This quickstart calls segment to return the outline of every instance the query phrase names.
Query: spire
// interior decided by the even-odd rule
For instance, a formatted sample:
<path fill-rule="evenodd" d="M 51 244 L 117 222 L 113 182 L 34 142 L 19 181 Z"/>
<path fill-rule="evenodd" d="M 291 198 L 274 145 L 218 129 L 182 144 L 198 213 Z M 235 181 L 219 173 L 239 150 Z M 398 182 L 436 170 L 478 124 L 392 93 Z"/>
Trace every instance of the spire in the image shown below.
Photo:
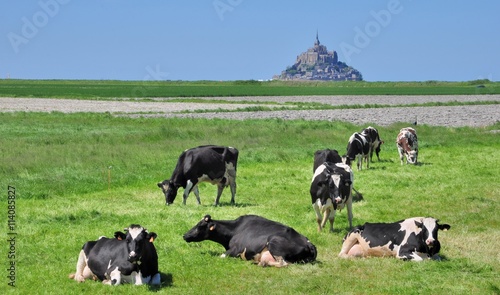
<path fill-rule="evenodd" d="M 318 36 L 318 31 L 317 29 L 316 40 L 314 44 L 315 45 L 319 45 L 320 43 Z"/>

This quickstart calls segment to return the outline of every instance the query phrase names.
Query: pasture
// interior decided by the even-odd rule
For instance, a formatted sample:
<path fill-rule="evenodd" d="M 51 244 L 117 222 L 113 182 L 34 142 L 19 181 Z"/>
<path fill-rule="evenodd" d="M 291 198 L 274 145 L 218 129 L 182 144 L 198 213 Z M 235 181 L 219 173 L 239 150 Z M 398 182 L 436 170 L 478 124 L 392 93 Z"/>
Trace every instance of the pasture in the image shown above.
<path fill-rule="evenodd" d="M 431 81 L 417 82 L 378 82 L 356 81 L 260 81 L 253 80 L 237 81 L 124 81 L 98 80 L 18 80 L 0 79 L 0 97 L 41 97 L 96 99 L 127 99 L 131 97 L 145 99 L 160 97 L 216 97 L 239 96 L 266 96 L 341 95 L 463 95 L 500 94 L 500 82 L 493 82 L 486 79 L 461 82 Z"/>
<path fill-rule="evenodd" d="M 380 163 L 375 159 L 369 169 L 355 172 L 355 188 L 363 194 L 363 199 L 353 204 L 354 225 L 370 222 L 390 222 L 414 216 L 431 216 L 451 225 L 450 231 L 440 233 L 442 261 L 406 262 L 390 258 L 344 260 L 336 258 L 348 226 L 346 211 L 338 212 L 333 233 L 318 232 L 309 194 L 314 150 L 333 147 L 343 154 L 349 135 L 365 127 L 342 122 L 263 120 L 231 121 L 227 120 L 139 118 L 115 117 L 109 114 L 1 113 L 0 118 L 0 177 L 2 184 L 2 239 L 6 240 L 8 190 L 15 189 L 15 259 L 8 258 L 9 245 L 2 243 L 2 281 L 0 293 L 39 294 L 133 294 L 150 291 L 167 294 L 408 294 L 432 293 L 469 294 L 498 294 L 500 290 L 500 227 L 499 136 L 500 123 L 484 128 L 456 128 L 417 126 L 420 150 L 418 166 L 400 165 L 394 138 L 406 122 L 385 127 L 377 126 L 383 141 Z M 225 250 L 213 242 L 187 244 L 181 237 L 206 214 L 211 214 L 214 219 L 233 219 L 244 214 L 257 214 L 293 227 L 312 241 L 318 249 L 317 263 L 293 266 L 281 269 L 257 267 L 250 262 L 232 258 L 218 258 Z M 122 229 L 132 223 L 139 223 L 158 234 L 156 245 L 163 282 L 160 289 L 127 285 L 112 287 L 89 281 L 80 284 L 67 278 L 74 271 L 78 254 L 84 242 Z M 217 187 L 206 184 L 200 185 L 201 206 L 196 205 L 194 194 L 190 195 L 184 207 L 180 195 L 169 208 L 156 183 L 170 176 L 179 155 L 184 149 L 204 144 L 230 145 L 239 149 L 236 206 L 229 206 L 230 194 L 228 187 L 222 194 L 220 207 L 212 206 Z M 7 268 L 15 261 L 15 287 L 10 287 Z"/>

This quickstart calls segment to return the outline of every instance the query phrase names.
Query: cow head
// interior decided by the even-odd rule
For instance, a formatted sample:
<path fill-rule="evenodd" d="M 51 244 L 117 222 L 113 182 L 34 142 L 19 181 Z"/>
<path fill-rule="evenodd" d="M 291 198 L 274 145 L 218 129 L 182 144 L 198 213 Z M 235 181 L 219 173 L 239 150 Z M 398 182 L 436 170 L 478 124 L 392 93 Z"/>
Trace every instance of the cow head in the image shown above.
<path fill-rule="evenodd" d="M 201 221 L 196 224 L 193 228 L 183 235 L 183 239 L 187 242 L 197 242 L 206 240 L 210 238 L 211 234 L 215 229 L 216 225 L 212 220 L 210 215 L 205 215 Z"/>
<path fill-rule="evenodd" d="M 157 234 L 153 232 L 149 234 L 146 229 L 141 226 L 137 224 L 133 224 L 129 227 L 124 229 L 125 233 L 118 231 L 114 235 L 118 240 L 122 240 L 126 242 L 128 254 L 128 262 L 134 263 L 140 260 L 143 254 L 144 248 L 145 250 L 146 243 L 152 243 L 157 236 Z"/>
<path fill-rule="evenodd" d="M 167 206 L 173 203 L 177 195 L 177 192 L 179 187 L 174 184 L 173 181 L 169 180 L 164 180 L 164 181 L 157 184 L 160 189 L 161 187 L 161 189 L 165 196 L 166 204 Z"/>
<path fill-rule="evenodd" d="M 320 189 L 319 193 L 320 193 L 322 205 L 325 205 L 329 199 L 331 200 L 334 208 L 336 210 L 338 204 L 344 202 L 346 197 L 348 196 L 348 190 L 352 183 L 350 178 L 348 174 L 342 173 L 343 169 L 335 168 L 330 166 L 326 163 L 324 163 L 326 168 L 323 173 L 326 179 L 317 183 Z M 328 193 L 321 192 L 327 188 Z"/>
<path fill-rule="evenodd" d="M 408 150 L 410 151 L 406 151 L 405 155 L 406 153 L 407 162 L 411 164 L 415 164 L 417 163 L 417 159 L 418 153 L 416 150 Z"/>
<path fill-rule="evenodd" d="M 422 238 L 425 243 L 430 250 L 435 246 L 439 247 L 438 236 L 438 230 L 443 230 L 445 231 L 451 228 L 451 226 L 447 224 L 438 224 L 439 220 L 429 217 L 421 219 L 421 222 L 415 221 L 416 226 L 421 229 Z M 436 253 L 440 250 L 438 249 L 433 253 Z"/>

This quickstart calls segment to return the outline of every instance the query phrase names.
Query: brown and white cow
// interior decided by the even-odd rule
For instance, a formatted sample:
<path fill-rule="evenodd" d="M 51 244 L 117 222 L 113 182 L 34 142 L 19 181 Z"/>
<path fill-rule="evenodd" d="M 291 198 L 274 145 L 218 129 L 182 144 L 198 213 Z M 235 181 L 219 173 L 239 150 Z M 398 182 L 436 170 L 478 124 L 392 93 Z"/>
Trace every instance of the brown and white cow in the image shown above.
<path fill-rule="evenodd" d="M 406 162 L 412 164 L 417 164 L 418 151 L 418 142 L 416 130 L 410 127 L 406 127 L 401 129 L 398 135 L 396 140 L 398 151 L 402 166 L 404 163 L 403 159 L 406 155 Z"/>
<path fill-rule="evenodd" d="M 390 256 L 405 260 L 421 261 L 425 259 L 431 259 L 440 260 L 438 254 L 440 250 L 440 243 L 438 240 L 438 230 L 446 230 L 450 229 L 450 225 L 446 224 L 439 224 L 437 219 L 430 217 L 414 217 L 392 223 L 366 223 L 351 230 L 344 238 L 342 248 L 338 256 L 343 258 L 360 257 L 379 257 Z"/>

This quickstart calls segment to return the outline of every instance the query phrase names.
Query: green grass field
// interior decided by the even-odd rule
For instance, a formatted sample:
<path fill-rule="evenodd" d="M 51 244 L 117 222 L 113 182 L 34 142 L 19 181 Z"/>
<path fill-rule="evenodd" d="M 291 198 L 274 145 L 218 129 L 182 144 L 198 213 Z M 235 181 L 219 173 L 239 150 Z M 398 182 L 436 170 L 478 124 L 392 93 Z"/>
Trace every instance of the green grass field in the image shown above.
<path fill-rule="evenodd" d="M 478 80 L 463 82 L 447 82 L 437 81 L 415 82 L 358 82 L 348 81 L 344 82 L 292 81 L 192 81 L 148 81 L 70 80 L 0 80 L 0 97 L 48 97 L 71 98 L 100 99 L 135 98 L 172 97 L 189 97 L 246 96 L 313 95 L 446 95 L 500 94 L 500 82 L 492 82 L 488 80 Z"/>
<path fill-rule="evenodd" d="M 67 277 L 74 272 L 79 251 L 84 242 L 122 229 L 132 223 L 138 223 L 159 234 L 156 241 L 163 284 L 156 292 L 164 294 L 376 294 L 499 294 L 500 255 L 499 175 L 500 155 L 499 124 L 485 128 L 454 128 L 417 126 L 420 144 L 419 166 L 400 165 L 394 141 L 402 123 L 386 127 L 376 126 L 386 143 L 382 146 L 381 161 L 375 160 L 369 170 L 355 171 L 355 186 L 365 198 L 353 204 L 354 224 L 369 222 L 390 222 L 414 216 L 433 216 L 451 225 L 451 230 L 440 233 L 442 261 L 406 262 L 390 258 L 344 260 L 337 258 L 348 224 L 345 210 L 337 214 L 334 233 L 318 232 L 309 194 L 314 150 L 329 147 L 343 152 L 350 134 L 365 127 L 339 122 L 264 120 L 241 121 L 190 119 L 134 119 L 100 114 L 18 113 L 0 113 L 0 169 L 2 210 L 1 277 L 0 293 L 37 294 L 134 294 L 151 290 L 146 286 L 105 286 L 98 282 L 77 283 Z M 186 244 L 181 237 L 206 214 L 211 214 L 214 219 L 233 219 L 244 214 L 257 214 L 289 225 L 309 238 L 318 248 L 318 263 L 292 266 L 282 269 L 258 267 L 249 262 L 231 258 L 218 258 L 225 250 L 213 242 Z M 155 183 L 170 176 L 179 155 L 184 149 L 203 144 L 231 145 L 239 148 L 236 206 L 229 206 L 230 195 L 229 188 L 222 194 L 220 207 L 212 207 L 217 187 L 206 184 L 200 185 L 202 205 L 197 205 L 192 194 L 184 207 L 180 196 L 169 208 Z M 9 192 L 15 190 L 15 215 L 11 229 L 7 228 Z M 9 266 L 15 261 L 15 287 L 9 287 Z M 12 232 L 16 232 L 14 249 L 5 242 Z M 31 96 L 42 96 L 34 91 Z"/>

